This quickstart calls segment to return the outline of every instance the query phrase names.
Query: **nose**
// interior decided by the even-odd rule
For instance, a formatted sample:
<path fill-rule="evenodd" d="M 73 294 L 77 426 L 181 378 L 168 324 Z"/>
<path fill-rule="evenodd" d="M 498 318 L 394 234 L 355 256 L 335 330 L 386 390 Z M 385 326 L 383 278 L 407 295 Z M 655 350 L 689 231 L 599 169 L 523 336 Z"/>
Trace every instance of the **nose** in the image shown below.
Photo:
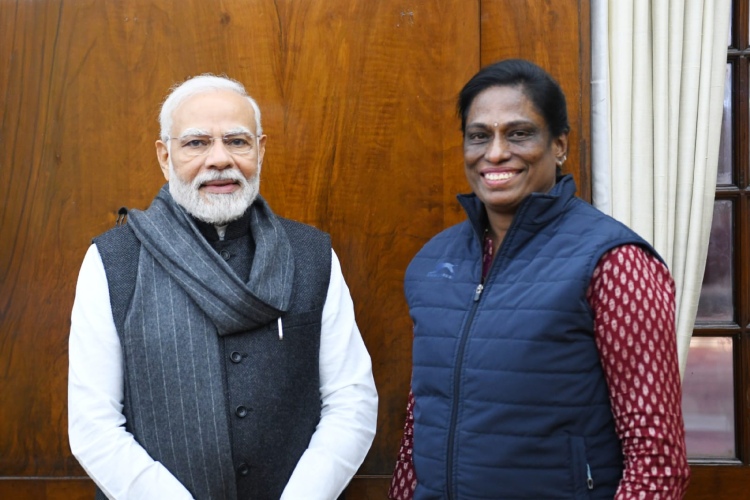
<path fill-rule="evenodd" d="M 206 154 L 206 165 L 211 168 L 222 169 L 228 168 L 234 166 L 234 157 L 230 154 L 222 140 L 213 139 L 210 149 Z"/>
<path fill-rule="evenodd" d="M 485 158 L 492 163 L 497 163 L 508 157 L 509 149 L 507 143 L 501 134 L 495 134 L 492 139 L 485 152 Z"/>

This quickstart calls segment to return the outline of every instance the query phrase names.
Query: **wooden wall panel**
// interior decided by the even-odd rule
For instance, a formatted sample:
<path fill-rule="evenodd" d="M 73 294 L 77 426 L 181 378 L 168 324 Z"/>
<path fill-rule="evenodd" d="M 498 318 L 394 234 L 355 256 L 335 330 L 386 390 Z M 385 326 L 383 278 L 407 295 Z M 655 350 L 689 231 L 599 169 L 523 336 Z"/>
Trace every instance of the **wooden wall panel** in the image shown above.
<path fill-rule="evenodd" d="M 568 159 L 563 170 L 576 178 L 579 196 L 591 201 L 590 118 L 590 83 L 591 79 L 590 32 L 590 0 L 527 0 L 522 2 L 483 0 L 481 4 L 481 64 L 486 65 L 498 60 L 508 58 L 522 58 L 530 60 L 544 68 L 559 82 L 566 96 L 571 129 Z"/>
<path fill-rule="evenodd" d="M 64 476 L 79 471 L 67 448 L 65 438 L 66 404 L 66 342 L 67 314 L 71 303 L 74 269 L 60 266 L 65 255 L 70 255 L 70 245 L 60 221 L 68 215 L 70 193 L 62 178 L 60 151 L 53 129 L 58 128 L 55 97 L 60 89 L 50 89 L 56 54 L 54 42 L 58 24 L 60 5 L 56 2 L 6 4 L 0 6 L 3 43 L 0 47 L 0 89 L 2 116 L 0 135 L 0 377 L 0 469 L 3 476 L 37 475 L 43 470 Z"/>
<path fill-rule="evenodd" d="M 346 498 L 383 498 L 399 444 L 410 374 L 411 328 L 402 292 L 403 271 L 414 254 L 432 235 L 463 218 L 454 195 L 468 190 L 463 174 L 459 125 L 454 112 L 457 92 L 480 65 L 509 55 L 534 57 L 552 70 L 568 93 L 573 130 L 581 130 L 585 94 L 573 99 L 582 62 L 576 43 L 582 43 L 571 16 L 581 14 L 580 0 L 546 2 L 431 0 L 356 2 L 349 0 L 166 0 L 1 1 L 0 6 L 0 379 L 0 498 L 86 498 L 91 488 L 66 444 L 67 338 L 77 271 L 91 238 L 113 226 L 119 206 L 145 208 L 164 181 L 153 154 L 159 104 L 171 84 L 202 72 L 224 73 L 243 82 L 261 105 L 268 146 L 260 190 L 277 212 L 330 231 L 355 302 L 358 321 L 371 355 L 381 400 L 377 439 Z M 529 42 L 544 33 L 554 16 L 565 35 L 546 48 L 537 42 L 529 53 Z M 586 162 L 572 156 L 569 165 Z"/>
<path fill-rule="evenodd" d="M 95 495 L 95 484 L 87 478 L 80 477 L 78 478 L 39 478 L 17 479 L 0 479 L 0 498 L 11 500 L 92 500 Z"/>
<path fill-rule="evenodd" d="M 411 329 L 402 293 L 402 274 L 410 258 L 428 238 L 459 217 L 453 195 L 466 189 L 460 165 L 460 136 L 453 110 L 455 91 L 478 67 L 478 5 L 456 0 L 401 2 L 393 0 L 370 2 L 295 0 L 278 1 L 170 2 L 88 0 L 68 3 L 48 1 L 0 3 L 2 30 L 0 95 L 4 96 L 0 161 L 1 206 L 0 377 L 0 477 L 43 479 L 84 475 L 68 449 L 66 430 L 66 342 L 77 271 L 90 238 L 113 226 L 119 206 L 145 208 L 163 181 L 154 154 L 159 103 L 172 83 L 202 72 L 225 73 L 244 82 L 260 103 L 269 140 L 261 191 L 278 213 L 310 223 L 330 232 L 354 297 L 360 326 L 371 354 L 381 398 L 378 437 L 361 472 L 386 476 L 391 472 L 400 437 L 410 370 Z M 45 488 L 32 482 L 0 481 L 0 497 L 34 497 Z"/>
<path fill-rule="evenodd" d="M 743 499 L 748 497 L 748 484 L 750 484 L 750 468 L 745 466 L 719 465 L 692 465 L 690 484 L 684 500 Z"/>

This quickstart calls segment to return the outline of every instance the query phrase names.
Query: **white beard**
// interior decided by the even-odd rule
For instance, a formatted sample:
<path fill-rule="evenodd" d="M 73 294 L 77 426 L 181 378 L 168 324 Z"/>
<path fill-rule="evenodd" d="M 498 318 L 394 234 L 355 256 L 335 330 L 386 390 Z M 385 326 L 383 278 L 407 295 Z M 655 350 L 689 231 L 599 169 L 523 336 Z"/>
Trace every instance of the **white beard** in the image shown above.
<path fill-rule="evenodd" d="M 170 175 L 169 184 L 169 190 L 174 200 L 193 216 L 202 221 L 216 225 L 224 225 L 241 217 L 259 194 L 260 164 L 256 175 L 248 181 L 238 169 L 213 170 L 207 171 L 196 176 L 192 183 L 185 182 L 175 171 L 170 157 L 169 162 Z M 201 184 L 213 180 L 236 180 L 241 188 L 229 194 L 203 193 L 199 191 Z"/>

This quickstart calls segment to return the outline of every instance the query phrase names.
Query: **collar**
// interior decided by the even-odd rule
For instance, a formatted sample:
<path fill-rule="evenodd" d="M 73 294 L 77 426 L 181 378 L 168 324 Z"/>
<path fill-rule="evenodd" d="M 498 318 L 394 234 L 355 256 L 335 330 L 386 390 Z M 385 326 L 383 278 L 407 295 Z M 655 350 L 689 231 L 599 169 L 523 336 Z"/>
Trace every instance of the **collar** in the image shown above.
<path fill-rule="evenodd" d="M 575 197 L 576 188 L 575 181 L 571 175 L 557 176 L 555 185 L 548 193 L 532 193 L 525 198 L 519 206 L 514 217 L 513 225 L 516 225 L 518 219 L 533 224 L 543 224 L 555 217 L 562 211 L 571 198 Z M 481 241 L 488 223 L 487 214 L 484 205 L 475 194 L 458 194 L 457 199 L 464 209 L 475 232 Z"/>
<path fill-rule="evenodd" d="M 224 237 L 225 241 L 239 238 L 247 235 L 250 231 L 250 221 L 251 211 L 249 207 L 244 214 L 240 218 L 228 223 Z M 211 243 L 221 240 L 214 224 L 205 222 L 197 219 L 191 215 L 191 217 L 198 229 L 205 239 Z"/>

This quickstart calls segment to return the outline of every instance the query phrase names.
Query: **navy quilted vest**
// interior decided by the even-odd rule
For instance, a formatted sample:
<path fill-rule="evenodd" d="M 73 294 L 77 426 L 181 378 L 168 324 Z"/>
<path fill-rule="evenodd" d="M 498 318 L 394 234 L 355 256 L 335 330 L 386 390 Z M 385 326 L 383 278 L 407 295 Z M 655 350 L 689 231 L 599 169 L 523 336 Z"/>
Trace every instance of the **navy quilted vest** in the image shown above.
<path fill-rule="evenodd" d="M 406 272 L 405 287 L 414 329 L 412 388 L 415 396 L 414 460 L 418 481 L 414 499 L 486 499 L 613 498 L 623 470 L 622 446 L 615 432 L 608 391 L 593 336 L 593 316 L 585 297 L 595 265 L 606 251 L 624 244 L 637 244 L 656 252 L 630 229 L 576 197 L 574 180 L 566 175 L 548 194 L 534 193 L 521 204 L 481 288 L 481 241 L 486 215 L 480 201 L 473 195 L 459 197 L 470 219 L 435 236 L 416 256 Z"/>

